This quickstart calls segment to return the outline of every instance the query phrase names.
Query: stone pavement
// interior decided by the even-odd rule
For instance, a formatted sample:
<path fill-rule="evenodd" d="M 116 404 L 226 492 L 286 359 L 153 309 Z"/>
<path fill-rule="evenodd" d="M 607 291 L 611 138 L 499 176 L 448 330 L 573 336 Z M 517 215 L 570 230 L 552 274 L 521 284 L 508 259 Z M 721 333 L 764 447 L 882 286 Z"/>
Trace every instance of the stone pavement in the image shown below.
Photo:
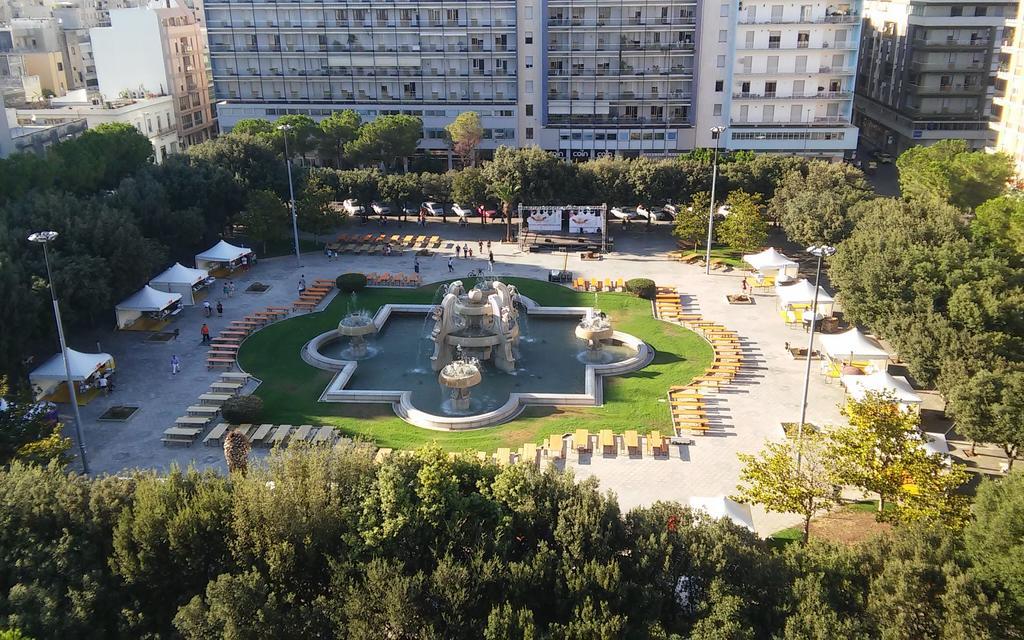
<path fill-rule="evenodd" d="M 740 291 L 740 272 L 704 274 L 701 268 L 668 260 L 667 253 L 676 248 L 665 223 L 646 233 L 643 224 L 633 224 L 625 233 L 615 224 L 616 251 L 600 261 L 581 261 L 578 253 L 522 253 L 517 246 L 498 243 L 505 227 L 499 224 L 461 228 L 454 224 L 431 223 L 424 230 L 410 223 L 398 228 L 393 222 L 384 228 L 374 225 L 353 225 L 344 231 L 439 234 L 446 241 L 435 256 L 419 258 L 424 282 L 448 279 L 447 260 L 455 252 L 451 240 L 471 241 L 491 239 L 496 261 L 495 274 L 545 278 L 549 270 L 567 268 L 584 277 L 649 277 L 661 285 L 675 285 L 704 316 L 737 331 L 749 349 L 752 366 L 710 400 L 715 433 L 697 438 L 682 459 L 630 461 L 622 458 L 597 460 L 588 466 L 572 467 L 579 475 L 594 474 L 628 506 L 664 499 L 687 500 L 690 496 L 728 494 L 734 491 L 739 467 L 736 452 L 757 452 L 766 440 L 782 438 L 781 421 L 797 421 L 803 380 L 803 363 L 790 358 L 784 343 L 804 345 L 808 335 L 801 329 L 788 329 L 776 313 L 774 295 L 757 295 L 755 305 L 729 306 L 724 295 Z M 92 473 L 113 473 L 132 467 L 165 469 L 174 464 L 225 469 L 221 450 L 196 443 L 190 448 L 168 448 L 161 445 L 160 434 L 218 377 L 219 370 L 207 371 L 199 329 L 205 319 L 201 306 L 186 308 L 168 329 L 180 329 L 180 338 L 168 343 L 147 343 L 143 333 L 106 331 L 94 336 L 71 336 L 71 347 L 91 351 L 97 343 L 118 360 L 117 389 L 111 397 L 98 399 L 81 410 Z M 293 256 L 260 260 L 255 268 L 236 277 L 237 293 L 225 299 L 217 286 L 210 300 L 224 299 L 225 315 L 208 320 L 213 336 L 232 320 L 269 305 L 288 305 L 296 296 L 297 279 L 332 278 L 345 271 L 413 271 L 412 253 L 397 257 L 343 255 L 334 263 L 318 253 L 303 255 L 301 268 Z M 816 370 L 812 372 L 808 422 L 819 424 L 838 423 L 842 390 L 836 383 L 828 384 Z M 138 404 L 143 409 L 128 423 L 100 423 L 95 419 L 111 404 Z M 487 260 L 456 258 L 454 277 L 464 276 L 472 269 L 487 268 Z M 273 285 L 263 294 L 243 293 L 254 280 Z M 169 363 L 172 353 L 182 358 L 182 372 L 172 377 Z M 758 525 L 776 520 L 756 516 Z"/>

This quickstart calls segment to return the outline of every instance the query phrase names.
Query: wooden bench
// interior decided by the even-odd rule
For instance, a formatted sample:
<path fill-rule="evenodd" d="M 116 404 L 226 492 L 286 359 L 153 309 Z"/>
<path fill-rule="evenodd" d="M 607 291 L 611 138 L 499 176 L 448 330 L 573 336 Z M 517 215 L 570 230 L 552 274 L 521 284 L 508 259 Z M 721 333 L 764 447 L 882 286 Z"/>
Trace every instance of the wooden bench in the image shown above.
<path fill-rule="evenodd" d="M 317 306 L 317 302 L 302 300 L 298 300 L 293 303 L 293 309 L 300 310 L 312 310 Z"/>
<path fill-rule="evenodd" d="M 374 459 L 375 463 L 379 463 L 391 455 L 393 450 L 390 448 L 381 448 L 377 450 Z"/>
<path fill-rule="evenodd" d="M 336 434 L 334 427 L 322 426 L 316 431 L 312 439 L 312 442 L 317 445 L 328 444 L 333 441 Z"/>
<path fill-rule="evenodd" d="M 309 439 L 311 432 L 313 428 L 312 425 L 302 425 L 298 427 L 298 428 L 293 436 L 292 435 L 292 440 L 300 440 L 305 441 Z"/>
<path fill-rule="evenodd" d="M 204 438 L 203 443 L 206 446 L 212 446 L 215 444 L 221 444 L 223 438 L 229 428 L 228 423 L 219 423 L 212 429 L 208 435 Z"/>
<path fill-rule="evenodd" d="M 578 451 L 585 451 L 590 450 L 590 439 L 589 432 L 584 429 L 577 429 L 573 437 L 574 447 Z"/>
<path fill-rule="evenodd" d="M 250 439 L 253 444 L 258 445 L 264 444 L 263 442 L 270 434 L 275 425 L 269 424 L 261 424 L 257 429 L 253 436 Z"/>
<path fill-rule="evenodd" d="M 210 369 L 216 366 L 222 366 L 233 367 L 235 362 L 235 358 L 215 357 L 207 357 L 207 368 Z"/>
<path fill-rule="evenodd" d="M 220 332 L 218 338 L 241 340 L 243 338 L 248 336 L 250 332 L 246 330 L 242 329 L 225 329 Z"/>
<path fill-rule="evenodd" d="M 281 425 L 275 429 L 270 440 L 270 445 L 283 445 L 291 432 L 292 425 Z"/>
<path fill-rule="evenodd" d="M 623 441 L 624 445 L 628 451 L 632 449 L 639 449 L 639 445 L 640 445 L 638 432 L 635 430 L 626 430 L 623 435 Z"/>
<path fill-rule="evenodd" d="M 664 441 L 659 431 L 651 431 L 646 438 L 646 450 L 647 454 L 653 456 L 664 453 L 663 448 Z"/>
<path fill-rule="evenodd" d="M 219 407 L 207 405 L 194 405 L 187 407 L 186 412 L 187 416 L 200 416 L 211 417 L 219 413 Z"/>
<path fill-rule="evenodd" d="M 247 373 L 241 372 L 223 372 L 219 377 L 221 382 L 229 382 L 238 381 L 243 383 L 248 381 L 251 376 Z"/>
<path fill-rule="evenodd" d="M 610 429 L 604 429 L 599 432 L 599 440 L 602 450 L 606 450 L 610 448 L 615 448 L 615 440 L 614 435 Z"/>
<path fill-rule="evenodd" d="M 204 393 L 199 396 L 200 401 L 205 404 L 213 404 L 218 406 L 232 397 L 230 394 L 208 393 Z"/>
<path fill-rule="evenodd" d="M 175 422 L 175 426 L 188 427 L 204 427 L 210 422 L 210 416 L 197 416 L 187 415 L 176 418 Z"/>
<path fill-rule="evenodd" d="M 536 466 L 538 458 L 538 449 L 535 443 L 529 442 L 531 443 L 525 443 L 519 453 L 519 461 L 528 463 Z"/>
<path fill-rule="evenodd" d="M 550 435 L 546 446 L 549 457 L 557 458 L 562 456 L 564 441 L 562 436 L 557 434 Z"/>
<path fill-rule="evenodd" d="M 210 384 L 210 390 L 214 393 L 222 393 L 227 392 L 233 394 L 237 394 L 244 386 L 244 384 L 239 382 L 215 382 Z"/>
<path fill-rule="evenodd" d="M 266 306 L 267 311 L 278 312 L 287 315 L 290 311 L 288 307 L 280 306 Z"/>

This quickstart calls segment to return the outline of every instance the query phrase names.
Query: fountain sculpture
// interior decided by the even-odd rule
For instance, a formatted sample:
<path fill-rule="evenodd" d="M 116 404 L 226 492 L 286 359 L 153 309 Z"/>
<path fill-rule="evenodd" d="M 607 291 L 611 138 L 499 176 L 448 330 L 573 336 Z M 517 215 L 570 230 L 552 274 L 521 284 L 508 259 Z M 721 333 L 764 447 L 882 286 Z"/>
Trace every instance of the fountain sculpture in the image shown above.
<path fill-rule="evenodd" d="M 614 333 L 610 319 L 604 313 L 594 309 L 589 309 L 586 316 L 582 318 L 575 328 L 575 334 L 577 338 L 586 342 L 585 360 L 592 362 L 602 361 L 602 341 L 610 339 Z"/>
<path fill-rule="evenodd" d="M 371 316 L 366 311 L 358 311 L 347 314 L 340 320 L 337 330 L 338 335 L 349 338 L 349 345 L 344 354 L 347 359 L 359 360 L 368 357 L 369 353 L 366 338 L 377 333 L 377 328 Z"/>
<path fill-rule="evenodd" d="M 434 347 L 431 363 L 434 371 L 442 371 L 463 352 L 480 361 L 490 361 L 497 369 L 508 372 L 514 371 L 516 366 L 516 353 L 520 332 L 516 303 L 518 294 L 514 286 L 494 280 L 485 280 L 467 291 L 460 280 L 450 284 L 439 305 L 433 311 L 434 326 L 430 334 Z"/>
<path fill-rule="evenodd" d="M 480 383 L 482 378 L 478 363 L 475 358 L 464 359 L 460 357 L 444 366 L 439 373 L 438 381 L 443 387 L 451 390 L 451 413 L 464 413 L 470 410 L 470 389 Z"/>

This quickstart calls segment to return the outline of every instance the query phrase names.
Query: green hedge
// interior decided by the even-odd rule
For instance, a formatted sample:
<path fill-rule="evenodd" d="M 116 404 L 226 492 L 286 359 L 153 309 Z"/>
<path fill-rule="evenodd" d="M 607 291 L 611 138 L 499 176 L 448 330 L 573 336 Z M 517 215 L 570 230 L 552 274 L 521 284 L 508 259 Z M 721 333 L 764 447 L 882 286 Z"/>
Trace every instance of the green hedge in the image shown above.
<path fill-rule="evenodd" d="M 365 275 L 361 273 L 347 273 L 338 276 L 336 280 L 336 285 L 342 293 L 350 293 L 360 291 L 366 288 L 367 284 L 367 279 Z"/>
<path fill-rule="evenodd" d="M 626 291 L 630 292 L 639 297 L 647 299 L 655 299 L 657 289 L 654 281 L 646 278 L 636 278 L 628 280 L 625 284 Z"/>
<path fill-rule="evenodd" d="M 221 410 L 224 420 L 229 423 L 236 424 L 250 424 L 259 422 L 263 409 L 263 401 L 259 396 L 238 396 L 230 398 L 223 404 Z"/>

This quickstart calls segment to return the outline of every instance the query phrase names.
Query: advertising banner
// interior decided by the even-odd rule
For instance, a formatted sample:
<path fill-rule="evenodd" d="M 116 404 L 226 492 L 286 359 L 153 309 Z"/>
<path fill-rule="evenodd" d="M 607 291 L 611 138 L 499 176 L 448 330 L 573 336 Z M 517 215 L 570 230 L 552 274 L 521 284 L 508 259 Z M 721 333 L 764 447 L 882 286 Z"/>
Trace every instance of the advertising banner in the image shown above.
<path fill-rule="evenodd" d="M 601 231 L 603 227 L 603 207 L 576 207 L 572 211 L 569 217 L 569 233 L 597 233 Z"/>
<path fill-rule="evenodd" d="M 531 207 L 526 209 L 526 219 L 530 232 L 557 232 L 562 230 L 562 207 Z"/>

